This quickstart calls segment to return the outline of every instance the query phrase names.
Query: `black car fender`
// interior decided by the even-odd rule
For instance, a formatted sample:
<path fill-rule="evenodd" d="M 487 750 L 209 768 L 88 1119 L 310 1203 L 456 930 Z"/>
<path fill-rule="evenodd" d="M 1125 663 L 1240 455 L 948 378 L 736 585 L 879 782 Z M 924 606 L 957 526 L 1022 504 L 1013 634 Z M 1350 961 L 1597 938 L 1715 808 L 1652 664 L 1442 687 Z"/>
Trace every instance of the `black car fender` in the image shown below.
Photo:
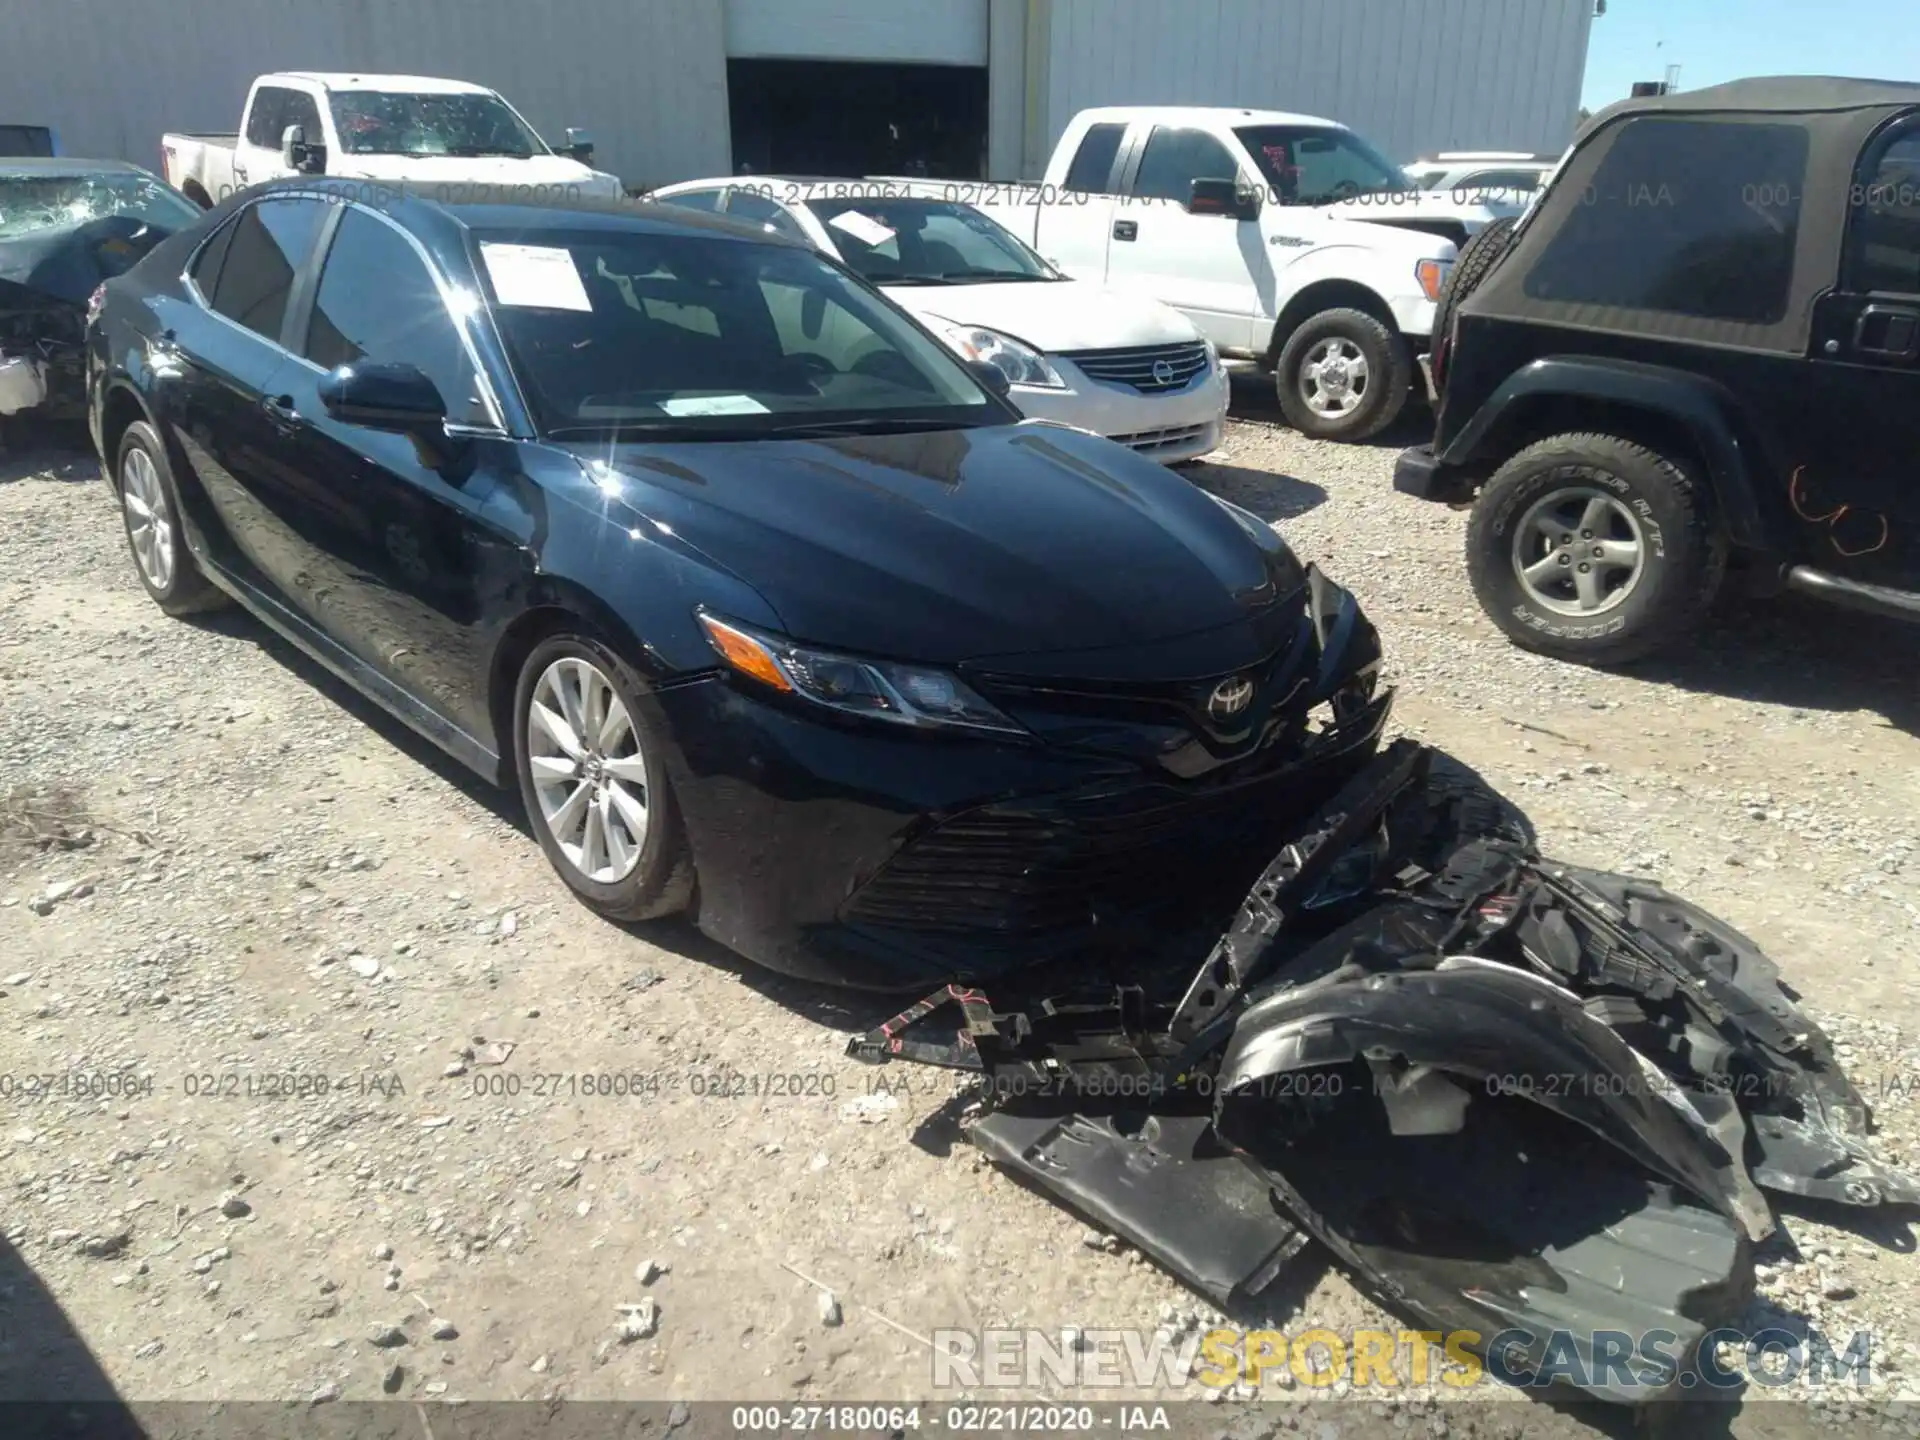
<path fill-rule="evenodd" d="M 1509 376 L 1437 455 L 1440 464 L 1451 467 L 1486 458 L 1503 426 L 1537 401 L 1565 399 L 1643 411 L 1681 425 L 1692 439 L 1703 462 L 1730 540 L 1743 549 L 1766 552 L 1774 549 L 1754 479 L 1755 469 L 1764 467 L 1742 438 L 1742 427 L 1736 423 L 1737 401 L 1725 388 L 1702 376 L 1664 366 L 1597 357 L 1550 356 L 1532 361 Z"/>
<path fill-rule="evenodd" d="M 1749 1176 L 1740 1149 L 1739 1117 L 1716 1097 L 1691 1097 L 1587 1010 L 1576 994 L 1542 977 L 1498 962 L 1457 956 L 1429 970 L 1370 973 L 1350 965 L 1309 984 L 1278 992 L 1251 1006 L 1238 1021 L 1216 1076 L 1216 1111 L 1223 1136 L 1256 1122 L 1265 1100 L 1310 1100 L 1302 1072 L 1365 1061 L 1395 1134 L 1446 1134 L 1459 1130 L 1470 1107 L 1483 1096 L 1508 1095 L 1531 1101 L 1591 1130 L 1649 1170 L 1688 1189 L 1735 1221 L 1756 1241 L 1773 1230 L 1772 1211 Z"/>

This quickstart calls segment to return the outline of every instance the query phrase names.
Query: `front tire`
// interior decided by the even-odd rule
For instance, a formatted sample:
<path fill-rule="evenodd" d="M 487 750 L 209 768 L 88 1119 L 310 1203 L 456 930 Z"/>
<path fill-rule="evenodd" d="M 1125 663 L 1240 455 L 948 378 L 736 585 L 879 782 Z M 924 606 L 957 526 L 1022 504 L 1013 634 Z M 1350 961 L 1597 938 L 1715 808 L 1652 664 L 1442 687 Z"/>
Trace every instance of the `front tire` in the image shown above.
<path fill-rule="evenodd" d="M 515 765 L 528 820 L 545 854 L 561 878 L 591 909 L 612 920 L 635 921 L 661 918 L 684 910 L 693 898 L 694 869 L 664 763 L 666 740 L 638 702 L 642 687 L 635 673 L 605 645 L 581 634 L 562 634 L 538 644 L 522 667 L 514 700 Z"/>
<path fill-rule="evenodd" d="M 1621 438 L 1593 433 L 1548 437 L 1513 456 L 1487 483 L 1474 507 L 1467 531 L 1467 561 L 1473 589 L 1484 610 L 1518 646 L 1557 658 L 1597 666 L 1620 665 L 1646 657 L 1691 635 L 1711 605 L 1725 572 L 1728 547 L 1702 480 L 1691 465 Z"/>
<path fill-rule="evenodd" d="M 1355 309 L 1333 309 L 1311 316 L 1294 331 L 1280 352 L 1275 375 L 1278 402 L 1291 426 L 1313 438 L 1351 442 L 1368 438 L 1390 425 L 1402 411 L 1411 390 L 1412 359 L 1406 340 L 1374 317 Z"/>
<path fill-rule="evenodd" d="M 163 443 L 150 425 L 143 421 L 130 424 L 122 436 L 116 461 L 116 482 L 124 526 L 137 574 L 144 588 L 166 614 L 177 617 L 217 608 L 227 603 L 227 597 L 206 579 L 188 548 L 181 523 L 174 484 Z"/>

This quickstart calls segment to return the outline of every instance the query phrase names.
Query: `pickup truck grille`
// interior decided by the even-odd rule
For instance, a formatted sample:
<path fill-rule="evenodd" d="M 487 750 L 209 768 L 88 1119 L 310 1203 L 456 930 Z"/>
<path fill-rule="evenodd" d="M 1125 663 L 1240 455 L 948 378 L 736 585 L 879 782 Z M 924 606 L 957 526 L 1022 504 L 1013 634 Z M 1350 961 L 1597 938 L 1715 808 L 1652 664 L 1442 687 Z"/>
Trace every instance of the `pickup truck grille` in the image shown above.
<path fill-rule="evenodd" d="M 1143 393 L 1158 393 L 1183 388 L 1207 368 L 1206 347 L 1202 341 L 1185 344 L 1058 352 L 1062 358 L 1071 362 L 1090 378 L 1129 386 Z"/>

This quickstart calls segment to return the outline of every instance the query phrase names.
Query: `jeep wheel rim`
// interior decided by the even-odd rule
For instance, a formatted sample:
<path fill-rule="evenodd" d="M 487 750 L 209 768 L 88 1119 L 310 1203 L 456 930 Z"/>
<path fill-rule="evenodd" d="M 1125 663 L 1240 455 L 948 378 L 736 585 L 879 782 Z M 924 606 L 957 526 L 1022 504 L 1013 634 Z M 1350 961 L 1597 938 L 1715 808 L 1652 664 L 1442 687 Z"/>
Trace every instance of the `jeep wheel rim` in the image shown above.
<path fill-rule="evenodd" d="M 167 591 L 174 573 L 174 533 L 157 468 L 148 453 L 137 445 L 128 450 L 121 474 L 121 498 L 129 538 L 137 565 L 151 589 L 161 592 Z"/>
<path fill-rule="evenodd" d="M 649 828 L 650 797 L 645 760 L 633 719 L 606 675 L 585 659 L 565 656 L 547 667 L 536 682 L 529 703 L 524 757 L 543 821 L 569 866 L 588 881 L 613 885 L 626 879 L 637 867 Z"/>
<path fill-rule="evenodd" d="M 1641 582 L 1645 569 L 1645 541 L 1639 520 L 1621 500 L 1594 487 L 1574 487 L 1552 491 L 1528 509 L 1513 535 L 1511 560 L 1516 577 L 1529 600 L 1552 613 L 1587 618 L 1609 612 L 1624 603 Z"/>
<path fill-rule="evenodd" d="M 1311 411 L 1325 418 L 1339 418 L 1351 414 L 1365 402 L 1370 380 L 1370 367 L 1359 347 L 1352 340 L 1332 336 L 1315 344 L 1308 352 L 1300 368 L 1298 382 L 1301 397 Z"/>

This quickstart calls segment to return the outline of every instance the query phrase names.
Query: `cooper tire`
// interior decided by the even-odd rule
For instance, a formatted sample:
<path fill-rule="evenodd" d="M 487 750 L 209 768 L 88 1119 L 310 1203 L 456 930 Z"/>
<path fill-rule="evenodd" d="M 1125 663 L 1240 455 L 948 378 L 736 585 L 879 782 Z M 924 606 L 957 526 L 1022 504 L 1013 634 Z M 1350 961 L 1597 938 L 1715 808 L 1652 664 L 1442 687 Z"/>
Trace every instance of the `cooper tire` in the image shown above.
<path fill-rule="evenodd" d="M 606 645 L 584 634 L 564 633 L 540 642 L 528 656 L 516 685 L 514 704 L 515 767 L 529 824 L 556 873 L 592 910 L 614 921 L 638 921 L 662 918 L 686 910 L 694 895 L 695 871 L 663 759 L 668 741 L 639 699 L 645 688 L 630 667 Z M 637 858 L 625 873 L 596 880 L 556 834 L 551 809 L 556 785 L 544 786 L 536 779 L 537 756 L 546 751 L 555 760 L 564 750 L 533 730 L 533 702 L 544 677 L 567 672 L 566 661 L 576 661 L 606 682 L 624 710 L 634 738 L 633 754 L 620 756 L 627 804 L 636 790 L 642 793 L 646 818 Z M 602 808 L 601 826 L 617 808 L 610 802 Z M 631 839 L 631 827 L 622 821 L 620 832 Z M 590 746 L 597 759 L 601 747 Z"/>
<path fill-rule="evenodd" d="M 1516 645 L 1557 658 L 1597 666 L 1626 665 L 1690 636 L 1710 607 L 1726 570 L 1727 548 L 1704 482 L 1692 465 L 1621 438 L 1596 434 L 1571 434 L 1546 438 L 1513 456 L 1486 484 L 1474 506 L 1467 529 L 1466 556 L 1472 586 L 1483 609 Z M 1621 522 L 1639 548 L 1637 570 L 1610 593 L 1599 589 L 1619 577 L 1581 577 L 1587 593 L 1577 594 L 1575 578 L 1584 562 L 1628 541 L 1586 532 L 1578 519 L 1595 514 Z M 1598 609 L 1581 609 L 1598 593 L 1604 600 Z"/>
<path fill-rule="evenodd" d="M 225 594 L 208 581 L 189 550 L 181 523 L 175 485 L 163 443 L 150 425 L 140 420 L 126 427 L 116 456 L 114 487 L 136 572 L 144 589 L 167 615 L 178 617 L 220 608 L 230 602 Z"/>
<path fill-rule="evenodd" d="M 1277 398 L 1286 419 L 1297 431 L 1314 438 L 1346 442 L 1365 440 L 1390 425 L 1404 408 L 1411 388 L 1412 358 L 1405 340 L 1371 315 L 1356 309 L 1333 309 L 1311 316 L 1293 332 L 1279 354 L 1275 375 Z M 1303 390 L 1303 370 L 1329 349 L 1356 351 L 1365 364 L 1365 387 L 1357 405 L 1343 414 L 1333 415 L 1314 409 Z"/>

